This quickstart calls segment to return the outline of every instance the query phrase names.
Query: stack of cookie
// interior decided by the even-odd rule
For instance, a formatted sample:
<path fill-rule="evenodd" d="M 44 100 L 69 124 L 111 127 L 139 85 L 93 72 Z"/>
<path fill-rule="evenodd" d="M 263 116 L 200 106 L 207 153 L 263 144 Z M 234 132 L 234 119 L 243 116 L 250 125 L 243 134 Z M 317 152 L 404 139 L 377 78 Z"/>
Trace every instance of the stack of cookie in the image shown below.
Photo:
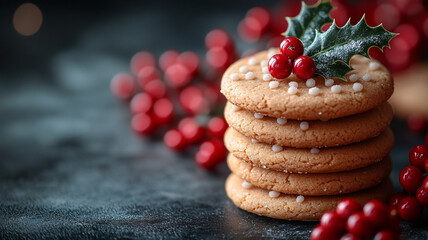
<path fill-rule="evenodd" d="M 393 116 L 391 106 L 386 102 L 393 92 L 393 80 L 387 69 L 377 62 L 361 56 L 354 56 L 351 60 L 352 70 L 346 75 L 347 81 L 328 79 L 318 77 L 304 81 L 292 75 L 286 79 L 277 80 L 270 75 L 267 66 L 268 59 L 278 50 L 272 49 L 237 61 L 224 74 L 221 86 L 222 92 L 228 100 L 225 110 L 225 118 L 230 127 L 225 135 L 225 144 L 230 153 L 228 157 L 228 165 L 232 173 L 226 181 L 226 192 L 230 199 L 239 207 L 249 212 L 274 218 L 296 220 L 317 220 L 326 211 L 334 209 L 339 201 L 344 198 L 352 198 L 362 203 L 372 199 L 386 200 L 392 191 L 392 185 L 388 177 L 391 169 L 391 161 L 389 153 L 393 146 L 394 138 L 388 126 Z"/>

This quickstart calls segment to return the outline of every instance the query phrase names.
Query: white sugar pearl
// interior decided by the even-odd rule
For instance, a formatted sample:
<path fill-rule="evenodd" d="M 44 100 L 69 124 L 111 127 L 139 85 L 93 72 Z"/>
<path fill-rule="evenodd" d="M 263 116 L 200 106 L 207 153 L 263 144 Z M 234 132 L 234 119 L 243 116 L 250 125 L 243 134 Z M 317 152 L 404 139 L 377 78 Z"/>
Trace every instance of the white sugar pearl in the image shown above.
<path fill-rule="evenodd" d="M 230 75 L 230 79 L 234 81 L 241 79 L 240 78 L 238 73 L 233 73 L 231 74 Z"/>
<path fill-rule="evenodd" d="M 293 95 L 297 93 L 297 91 L 298 91 L 296 87 L 292 86 L 288 89 L 287 93 L 288 91 L 288 94 L 292 94 Z"/>
<path fill-rule="evenodd" d="M 353 90 L 357 92 L 359 92 L 363 90 L 363 85 L 360 83 L 354 83 L 353 86 Z"/>
<path fill-rule="evenodd" d="M 342 89 L 343 88 L 339 85 L 334 85 L 331 87 L 331 91 L 334 93 L 340 93 Z"/>
<path fill-rule="evenodd" d="M 275 152 L 278 152 L 283 150 L 283 147 L 275 144 L 275 145 L 272 146 L 272 150 Z"/>
<path fill-rule="evenodd" d="M 358 75 L 357 74 L 353 74 L 349 76 L 349 80 L 352 82 L 354 82 L 358 80 Z"/>
<path fill-rule="evenodd" d="M 306 81 L 306 86 L 309 87 L 314 87 L 316 83 L 314 79 L 311 78 Z"/>
<path fill-rule="evenodd" d="M 300 129 L 304 131 L 308 129 L 309 127 L 309 123 L 306 121 L 304 121 L 300 123 Z"/>
<path fill-rule="evenodd" d="M 235 105 L 232 104 L 232 110 L 235 111 L 235 112 L 240 110 L 241 108 L 239 106 Z"/>
<path fill-rule="evenodd" d="M 309 95 L 311 95 L 315 96 L 319 94 L 320 93 L 320 89 L 316 87 L 313 87 L 308 90 Z"/>
<path fill-rule="evenodd" d="M 263 73 L 269 73 L 269 71 L 268 67 L 263 67 L 262 70 Z"/>
<path fill-rule="evenodd" d="M 269 191 L 269 197 L 274 198 L 276 198 L 280 196 L 280 193 L 275 191 Z"/>
<path fill-rule="evenodd" d="M 252 72 L 247 72 L 245 75 L 245 79 L 250 80 L 251 80 L 255 78 L 255 74 Z"/>
<path fill-rule="evenodd" d="M 291 81 L 287 84 L 291 87 L 292 86 L 297 88 L 298 87 L 298 83 L 294 81 Z"/>
<path fill-rule="evenodd" d="M 279 84 L 279 82 L 277 81 L 272 81 L 269 83 L 269 87 L 272 89 L 273 88 L 278 88 Z"/>
<path fill-rule="evenodd" d="M 252 57 L 248 60 L 248 64 L 252 65 L 256 65 L 258 62 L 256 58 Z"/>
<path fill-rule="evenodd" d="M 264 117 L 264 115 L 260 113 L 254 113 L 254 117 L 257 119 L 260 119 Z"/>
<path fill-rule="evenodd" d="M 332 79 L 326 79 L 325 82 L 325 86 L 328 87 L 332 86 L 334 84 L 334 80 Z"/>
<path fill-rule="evenodd" d="M 380 66 L 380 64 L 379 63 L 375 61 L 371 61 L 369 64 L 369 69 L 371 70 L 375 70 L 379 68 Z"/>
<path fill-rule="evenodd" d="M 241 185 L 242 185 L 243 188 L 248 189 L 252 187 L 252 184 L 244 180 Z"/>
<path fill-rule="evenodd" d="M 301 203 L 304 201 L 304 196 L 300 195 L 296 197 L 296 202 Z"/>
<path fill-rule="evenodd" d="M 247 73 L 249 70 L 248 66 L 241 66 L 239 69 L 240 72 L 243 73 Z"/>
<path fill-rule="evenodd" d="M 266 60 L 262 60 L 260 63 L 260 64 L 262 67 L 266 67 L 268 64 L 268 62 Z"/>
<path fill-rule="evenodd" d="M 272 48 L 273 49 L 269 49 L 268 52 L 268 58 L 270 59 L 273 55 L 277 54 L 277 51 L 276 50 Z"/>
<path fill-rule="evenodd" d="M 266 73 L 267 74 L 263 74 L 263 80 L 265 81 L 269 81 L 273 78 L 272 77 L 270 74 Z"/>
<path fill-rule="evenodd" d="M 367 73 L 362 77 L 363 82 L 364 81 L 370 81 L 371 79 L 371 75 Z"/>
<path fill-rule="evenodd" d="M 287 123 L 287 119 L 283 118 L 277 118 L 277 122 L 279 125 L 283 125 Z"/>
<path fill-rule="evenodd" d="M 310 151 L 311 154 L 317 154 L 321 151 L 317 148 L 312 148 Z"/>
<path fill-rule="evenodd" d="M 255 139 L 251 139 L 251 142 L 254 143 L 258 143 L 259 141 Z"/>

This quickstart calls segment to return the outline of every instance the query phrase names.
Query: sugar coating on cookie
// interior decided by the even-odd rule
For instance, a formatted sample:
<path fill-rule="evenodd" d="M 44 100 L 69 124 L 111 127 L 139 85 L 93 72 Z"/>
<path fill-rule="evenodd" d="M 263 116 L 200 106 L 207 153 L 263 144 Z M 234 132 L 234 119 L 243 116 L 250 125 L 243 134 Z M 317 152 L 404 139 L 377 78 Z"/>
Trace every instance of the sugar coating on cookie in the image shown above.
<path fill-rule="evenodd" d="M 287 89 L 288 94 L 294 95 L 295 94 L 299 91 L 298 90 L 296 87 L 292 86 L 290 86 L 288 90 Z"/>
<path fill-rule="evenodd" d="M 244 180 L 241 185 L 242 185 L 242 187 L 246 189 L 250 189 L 252 186 L 252 184 Z"/>
<path fill-rule="evenodd" d="M 240 78 L 238 73 L 231 73 L 230 75 L 230 79 L 234 81 L 241 79 Z"/>
<path fill-rule="evenodd" d="M 255 74 L 252 72 L 247 72 L 245 75 L 245 79 L 249 80 L 253 80 L 255 78 Z"/>
<path fill-rule="evenodd" d="M 273 89 L 274 88 L 278 88 L 279 86 L 279 82 L 277 81 L 272 81 L 270 82 L 269 83 L 269 87 Z"/>
<path fill-rule="evenodd" d="M 269 191 L 269 197 L 274 198 L 276 198 L 280 196 L 280 193 L 276 191 Z"/>
<path fill-rule="evenodd" d="M 363 90 L 363 85 L 360 83 L 354 83 L 352 88 L 354 88 L 352 89 L 356 92 L 359 92 Z"/>
<path fill-rule="evenodd" d="M 277 118 L 277 122 L 279 125 L 283 125 L 287 123 L 287 119 L 283 118 Z"/>
<path fill-rule="evenodd" d="M 271 74 L 267 73 L 263 74 L 263 80 L 266 81 L 270 81 L 272 78 Z"/>
<path fill-rule="evenodd" d="M 296 202 L 301 203 L 305 200 L 304 196 L 300 195 L 296 197 Z"/>
<path fill-rule="evenodd" d="M 300 123 L 300 129 L 304 131 L 308 130 L 309 128 L 309 123 L 306 121 L 304 121 Z"/>
<path fill-rule="evenodd" d="M 342 87 L 339 85 L 334 85 L 331 87 L 331 91 L 334 93 L 340 93 L 342 91 Z"/>

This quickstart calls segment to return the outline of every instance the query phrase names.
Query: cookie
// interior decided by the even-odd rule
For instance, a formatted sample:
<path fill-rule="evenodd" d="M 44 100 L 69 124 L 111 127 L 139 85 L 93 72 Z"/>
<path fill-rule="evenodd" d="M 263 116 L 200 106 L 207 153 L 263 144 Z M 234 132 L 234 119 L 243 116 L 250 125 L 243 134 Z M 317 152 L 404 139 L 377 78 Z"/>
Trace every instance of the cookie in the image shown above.
<path fill-rule="evenodd" d="M 246 211 L 260 215 L 279 219 L 296 220 L 319 220 L 323 213 L 327 211 L 334 210 L 339 201 L 345 198 L 352 198 L 362 204 L 370 200 L 375 199 L 383 201 L 387 200 L 392 193 L 393 188 L 390 180 L 384 181 L 376 187 L 353 193 L 340 195 L 328 196 L 311 196 L 291 195 L 281 194 L 277 197 L 273 194 L 270 195 L 268 190 L 263 189 L 247 184 L 243 184 L 243 180 L 232 173 L 226 181 L 225 189 L 228 196 L 234 203 L 238 207 Z M 243 185 L 250 188 L 244 188 Z"/>
<path fill-rule="evenodd" d="M 393 95 L 389 101 L 391 102 L 397 115 L 403 118 L 406 118 L 412 115 L 420 115 L 427 119 L 428 119 L 428 103 L 427 99 L 428 87 L 428 64 L 419 63 L 419 64 L 413 66 L 409 69 L 404 72 L 400 73 L 395 76 L 395 83 L 397 87 Z"/>
<path fill-rule="evenodd" d="M 224 140 L 226 148 L 236 157 L 240 159 L 260 167 L 268 168 L 273 170 L 293 172 L 324 173 L 346 171 L 363 167 L 379 162 L 383 157 L 388 155 L 394 144 L 394 137 L 392 131 L 388 128 L 377 137 L 358 143 L 347 145 L 341 147 L 314 149 L 288 148 L 284 147 L 278 151 L 273 149 L 273 145 L 253 141 L 230 127 L 225 134 Z"/>
<path fill-rule="evenodd" d="M 262 71 L 268 60 L 268 51 L 264 51 L 252 56 L 237 61 L 228 68 L 222 78 L 221 87 L 222 92 L 227 99 L 235 105 L 253 112 L 276 118 L 299 119 L 304 120 L 333 119 L 364 112 L 376 107 L 385 102 L 393 94 L 393 81 L 391 75 L 387 69 L 379 63 L 369 64 L 373 61 L 358 54 L 351 58 L 351 66 L 355 69 L 346 74 L 348 81 L 338 80 L 325 80 L 321 77 L 315 77 L 314 80 L 303 81 L 292 74 L 287 78 L 274 82 L 268 80 L 277 80 L 272 78 L 267 70 Z M 289 86 L 291 82 L 296 82 L 297 88 Z"/>
<path fill-rule="evenodd" d="M 393 112 L 391 107 L 387 102 L 369 111 L 355 115 L 326 121 L 315 120 L 311 121 L 287 120 L 267 117 L 259 118 L 249 111 L 242 109 L 238 109 L 229 103 L 226 106 L 224 114 L 226 120 L 230 126 L 248 137 L 262 142 L 284 146 L 303 148 L 320 147 L 329 147 L 348 144 L 361 141 L 372 137 L 382 132 L 389 124 L 393 117 Z"/>
<path fill-rule="evenodd" d="M 313 174 L 302 174 L 281 172 L 253 166 L 253 165 L 238 159 L 231 154 L 229 154 L 227 161 L 229 168 L 235 175 L 257 187 L 288 194 L 301 194 L 307 196 L 335 195 L 354 192 L 369 188 L 377 185 L 389 176 L 392 167 L 391 158 L 388 156 L 381 161 L 367 167 L 344 172 Z"/>

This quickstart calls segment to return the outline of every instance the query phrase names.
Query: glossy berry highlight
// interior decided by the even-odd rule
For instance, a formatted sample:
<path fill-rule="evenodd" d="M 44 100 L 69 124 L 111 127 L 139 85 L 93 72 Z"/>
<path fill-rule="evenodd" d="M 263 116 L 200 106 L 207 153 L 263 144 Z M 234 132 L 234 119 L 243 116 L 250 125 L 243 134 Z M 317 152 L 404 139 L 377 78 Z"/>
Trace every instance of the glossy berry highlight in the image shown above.
<path fill-rule="evenodd" d="M 270 58 L 268 64 L 268 68 L 270 73 L 274 78 L 281 79 L 287 78 L 291 73 L 292 71 L 292 63 L 291 59 L 287 56 L 282 54 L 276 54 Z"/>
<path fill-rule="evenodd" d="M 304 51 L 304 47 L 302 43 L 298 38 L 292 37 L 287 37 L 281 42 L 280 47 L 280 52 L 286 55 L 291 59 L 293 60 L 302 55 Z"/>

